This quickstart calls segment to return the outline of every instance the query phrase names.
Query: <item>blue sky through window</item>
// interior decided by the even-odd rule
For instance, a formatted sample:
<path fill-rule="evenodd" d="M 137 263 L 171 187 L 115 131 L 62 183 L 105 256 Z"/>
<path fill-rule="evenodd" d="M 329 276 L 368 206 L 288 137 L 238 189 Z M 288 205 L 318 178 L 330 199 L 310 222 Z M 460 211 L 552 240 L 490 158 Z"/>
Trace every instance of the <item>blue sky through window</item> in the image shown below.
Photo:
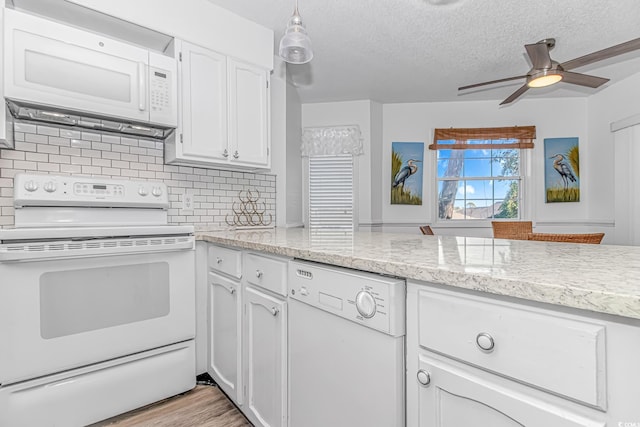
<path fill-rule="evenodd" d="M 438 195 L 442 194 L 443 182 L 452 178 L 457 181 L 457 191 L 454 202 L 454 208 L 464 217 L 465 208 L 487 208 L 477 214 L 484 218 L 497 214 L 497 210 L 507 195 L 514 181 L 519 183 L 519 162 L 510 170 L 504 170 L 501 162 L 510 157 L 519 157 L 519 149 L 463 149 L 463 161 L 461 170 L 458 177 L 447 177 L 447 167 L 454 151 L 449 149 L 437 150 L 437 161 Z M 517 141 L 511 140 L 493 141 L 489 140 L 469 140 L 468 144 L 512 143 Z M 442 144 L 454 144 L 456 141 L 437 141 Z"/>

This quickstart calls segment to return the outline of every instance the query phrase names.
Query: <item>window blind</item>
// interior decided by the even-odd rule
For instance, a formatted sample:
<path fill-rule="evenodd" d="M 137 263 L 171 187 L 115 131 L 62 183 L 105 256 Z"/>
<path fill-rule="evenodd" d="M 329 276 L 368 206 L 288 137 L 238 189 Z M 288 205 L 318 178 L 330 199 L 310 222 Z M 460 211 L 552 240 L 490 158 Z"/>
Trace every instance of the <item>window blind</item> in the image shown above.
<path fill-rule="evenodd" d="M 430 150 L 491 149 L 532 149 L 534 145 L 533 141 L 536 137 L 536 130 L 535 126 L 517 126 L 513 127 L 485 128 L 458 128 L 434 129 L 434 143 L 428 146 Z M 453 143 L 447 143 L 450 141 L 456 141 Z"/>
<path fill-rule="evenodd" d="M 349 155 L 340 155 L 338 156 L 317 156 L 309 157 L 309 226 L 311 230 L 326 229 L 352 231 L 354 227 L 353 212 L 353 157 Z"/>

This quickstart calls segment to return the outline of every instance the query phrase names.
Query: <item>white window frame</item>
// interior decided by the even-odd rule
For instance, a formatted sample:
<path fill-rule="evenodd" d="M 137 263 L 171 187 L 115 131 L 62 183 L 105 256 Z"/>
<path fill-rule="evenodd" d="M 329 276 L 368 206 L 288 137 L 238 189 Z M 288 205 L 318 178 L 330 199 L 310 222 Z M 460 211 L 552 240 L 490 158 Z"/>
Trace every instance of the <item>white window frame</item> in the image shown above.
<path fill-rule="evenodd" d="M 491 227 L 491 221 L 497 220 L 501 220 L 500 218 L 474 219 L 443 219 L 439 218 L 439 184 L 440 180 L 438 177 L 437 166 L 438 157 L 437 150 L 429 150 L 432 154 L 432 162 L 433 192 L 434 196 L 433 201 L 433 217 L 438 227 Z M 528 220 L 531 216 L 531 211 L 533 203 L 529 201 L 528 194 L 530 194 L 532 185 L 531 178 L 531 154 L 532 150 L 524 149 L 519 149 L 520 155 L 520 172 L 519 176 L 520 182 L 520 194 L 519 217 L 512 220 Z M 510 179 L 501 177 L 489 178 L 477 177 L 472 180 L 503 179 Z M 469 180 L 464 177 L 459 180 Z"/>

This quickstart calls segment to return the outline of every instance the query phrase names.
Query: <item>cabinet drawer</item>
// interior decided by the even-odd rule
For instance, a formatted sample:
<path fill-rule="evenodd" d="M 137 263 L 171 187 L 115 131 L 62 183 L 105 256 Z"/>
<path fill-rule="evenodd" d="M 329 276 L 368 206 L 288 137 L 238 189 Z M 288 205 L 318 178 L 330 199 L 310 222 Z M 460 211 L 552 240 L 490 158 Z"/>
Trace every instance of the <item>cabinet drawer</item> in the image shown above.
<path fill-rule="evenodd" d="M 209 269 L 226 274 L 233 277 L 240 278 L 241 276 L 241 251 L 222 247 L 213 245 L 209 245 L 208 252 L 208 265 Z"/>
<path fill-rule="evenodd" d="M 287 284 L 286 280 L 287 270 L 287 264 L 286 260 L 274 259 L 250 253 L 245 254 L 243 269 L 243 276 L 248 283 L 271 291 L 281 295 L 286 296 L 287 292 Z"/>
<path fill-rule="evenodd" d="M 420 290 L 418 299 L 419 345 L 425 348 L 477 366 L 499 374 L 602 409 L 606 409 L 605 329 L 603 325 L 568 316 L 564 317 L 541 309 L 432 290 Z"/>

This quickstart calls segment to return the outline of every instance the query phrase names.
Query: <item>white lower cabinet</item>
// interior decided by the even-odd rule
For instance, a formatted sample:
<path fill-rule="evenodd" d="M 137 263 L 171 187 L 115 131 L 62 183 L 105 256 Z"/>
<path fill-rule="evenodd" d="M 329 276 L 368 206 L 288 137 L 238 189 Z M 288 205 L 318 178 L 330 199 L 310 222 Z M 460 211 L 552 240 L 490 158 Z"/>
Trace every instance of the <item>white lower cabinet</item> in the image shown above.
<path fill-rule="evenodd" d="M 242 384 L 242 318 L 241 265 L 242 251 L 209 244 L 207 244 L 207 323 L 208 327 L 207 340 L 207 372 L 219 386 L 237 405 L 241 406 L 243 401 Z"/>
<path fill-rule="evenodd" d="M 566 407 L 554 405 L 517 390 L 497 378 L 482 371 L 428 355 L 421 354 L 413 381 L 424 382 L 417 387 L 418 397 L 418 413 L 417 425 L 422 426 L 454 427 L 467 426 L 515 427 L 526 426 L 582 427 L 597 427 L 606 426 L 603 422 L 590 419 L 584 416 L 568 411 Z"/>
<path fill-rule="evenodd" d="M 424 284 L 408 282 L 407 288 L 407 427 L 456 427 L 469 425 L 499 427 L 523 426 L 530 427 L 597 427 L 607 425 L 608 393 L 612 383 L 608 377 L 606 344 L 609 331 L 605 322 L 503 301 L 438 288 Z"/>
<path fill-rule="evenodd" d="M 426 283 L 407 281 L 407 376 L 406 381 L 407 427 L 512 426 L 539 427 L 597 427 L 640 424 L 637 387 L 640 382 L 640 367 L 635 358 L 640 352 L 640 321 L 575 310 L 563 309 L 548 305 L 487 296 L 471 292 L 452 290 Z"/>
<path fill-rule="evenodd" d="M 244 355 L 244 370 L 246 401 L 245 406 L 245 414 L 252 423 L 257 426 L 281 427 L 286 425 L 286 410 L 287 394 L 286 380 L 287 334 L 287 307 L 284 299 L 275 297 L 263 291 L 252 286 L 246 286 L 244 295 L 245 299 L 245 312 L 244 335 L 245 348 Z"/>
<path fill-rule="evenodd" d="M 209 357 L 208 372 L 224 392 L 240 406 L 243 401 L 243 395 L 239 388 L 242 383 L 241 366 L 241 346 L 242 342 L 241 327 L 242 309 L 241 288 L 239 282 L 210 272 L 208 276 L 208 291 L 209 299 L 208 303 L 209 337 Z"/>
<path fill-rule="evenodd" d="M 208 248 L 208 358 L 207 371 L 219 386 L 239 408 L 255 427 L 287 427 L 287 326 L 286 281 L 287 259 L 265 256 L 210 244 Z"/>

